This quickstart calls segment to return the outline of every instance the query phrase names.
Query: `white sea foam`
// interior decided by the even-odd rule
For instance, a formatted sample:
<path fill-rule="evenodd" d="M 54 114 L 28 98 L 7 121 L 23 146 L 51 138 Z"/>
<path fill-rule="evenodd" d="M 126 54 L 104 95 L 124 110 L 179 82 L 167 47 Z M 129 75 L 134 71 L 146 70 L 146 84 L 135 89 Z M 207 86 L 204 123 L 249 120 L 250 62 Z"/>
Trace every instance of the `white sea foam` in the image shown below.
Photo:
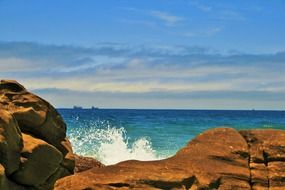
<path fill-rule="evenodd" d="M 71 142 L 76 153 L 81 155 L 94 157 L 103 163 L 109 165 L 117 163 L 122 161 L 134 159 L 137 160 L 145 160 L 143 161 L 162 159 L 162 157 L 159 157 L 156 152 L 153 148 L 150 139 L 146 137 L 141 137 L 137 139 L 132 143 L 129 143 L 129 139 L 124 128 L 117 128 L 108 126 L 105 128 L 101 128 L 99 129 L 95 127 L 83 128 L 74 128 L 69 131 L 68 135 Z"/>

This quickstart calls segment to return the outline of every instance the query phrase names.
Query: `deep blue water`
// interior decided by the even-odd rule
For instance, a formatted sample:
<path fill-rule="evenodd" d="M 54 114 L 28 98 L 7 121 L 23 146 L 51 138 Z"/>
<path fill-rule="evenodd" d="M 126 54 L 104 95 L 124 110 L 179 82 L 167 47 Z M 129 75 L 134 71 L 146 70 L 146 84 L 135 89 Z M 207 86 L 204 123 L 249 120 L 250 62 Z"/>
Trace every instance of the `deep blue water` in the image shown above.
<path fill-rule="evenodd" d="M 106 109 L 93 110 L 89 109 L 76 110 L 74 109 L 58 109 L 68 126 L 68 135 L 74 147 L 75 152 L 79 154 L 91 156 L 95 157 L 105 163 L 110 164 L 127 159 L 134 159 L 149 160 L 159 158 L 164 158 L 172 155 L 198 134 L 209 128 L 223 126 L 227 126 L 239 129 L 262 128 L 268 128 L 285 129 L 285 111 L 228 111 L 206 110 L 150 110 Z"/>

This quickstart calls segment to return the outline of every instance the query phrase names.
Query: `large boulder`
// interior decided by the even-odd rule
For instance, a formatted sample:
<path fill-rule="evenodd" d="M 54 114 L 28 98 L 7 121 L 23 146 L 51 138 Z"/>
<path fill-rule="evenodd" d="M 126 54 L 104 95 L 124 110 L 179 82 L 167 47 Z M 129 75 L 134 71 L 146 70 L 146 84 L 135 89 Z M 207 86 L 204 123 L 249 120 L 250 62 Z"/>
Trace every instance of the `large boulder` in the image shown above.
<path fill-rule="evenodd" d="M 13 115 L 6 111 L 0 109 L 0 164 L 2 164 L 5 168 L 6 174 L 9 175 L 16 171 L 19 167 L 20 161 L 20 153 L 23 146 L 21 134 L 21 132 L 18 126 L 17 122 L 13 116 Z"/>
<path fill-rule="evenodd" d="M 45 190 L 52 189 L 56 180 L 67 175 L 73 174 L 75 165 L 75 160 L 73 154 L 71 145 L 69 141 L 66 137 L 66 125 L 54 107 L 41 98 L 29 92 L 21 85 L 15 81 L 9 80 L 1 80 L 0 85 L 0 174 L 0 190 L 13 189 L 28 189 Z"/>
<path fill-rule="evenodd" d="M 158 161 L 137 161 L 133 160 L 123 162 L 113 165 L 99 168 L 95 168 L 66 177 L 58 180 L 55 186 L 55 190 L 80 190 L 82 189 L 95 190 L 119 189 L 124 190 L 129 189 L 166 190 L 204 189 L 215 190 L 213 189 L 226 190 L 234 189 L 257 190 L 267 189 L 274 190 L 280 190 L 284 189 L 285 185 L 284 181 L 285 177 L 285 131 L 279 130 L 248 130 L 239 132 L 231 128 L 218 128 L 211 129 L 199 135 L 194 139 L 185 147 L 178 151 L 176 155 L 170 158 Z"/>
<path fill-rule="evenodd" d="M 0 109 L 8 111 L 13 114 L 17 121 L 22 132 L 30 133 L 43 139 L 61 149 L 61 141 L 63 141 L 66 135 L 66 125 L 63 121 L 61 117 L 55 109 L 48 102 L 37 96 L 29 92 L 21 85 L 15 81 L 9 80 L 1 80 L 0 85 L 0 92 L 1 96 L 0 103 Z M 67 152 L 62 152 L 65 154 Z"/>
<path fill-rule="evenodd" d="M 23 134 L 24 146 L 21 155 L 22 155 L 20 168 L 12 175 L 13 180 L 20 184 L 32 186 L 37 186 L 44 183 L 51 175 L 55 173 L 58 168 L 59 168 L 62 161 L 63 157 L 60 151 L 53 146 L 42 140 L 26 134 Z"/>

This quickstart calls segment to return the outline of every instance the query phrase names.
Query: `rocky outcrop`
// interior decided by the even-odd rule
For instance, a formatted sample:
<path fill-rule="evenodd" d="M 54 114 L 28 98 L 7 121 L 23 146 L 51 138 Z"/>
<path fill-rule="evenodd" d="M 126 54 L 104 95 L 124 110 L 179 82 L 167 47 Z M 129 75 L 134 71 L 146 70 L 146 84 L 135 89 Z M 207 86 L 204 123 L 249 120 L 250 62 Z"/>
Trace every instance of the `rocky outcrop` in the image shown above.
<path fill-rule="evenodd" d="M 78 173 L 81 172 L 94 168 L 99 168 L 104 167 L 106 166 L 95 159 L 91 157 L 85 157 L 78 155 L 74 154 L 75 160 L 75 167 L 74 172 Z"/>
<path fill-rule="evenodd" d="M 49 103 L 37 96 L 29 92 L 21 85 L 15 81 L 4 80 L 0 81 L 0 190 L 47 190 L 55 188 L 57 190 L 87 190 L 122 189 L 170 190 L 187 189 L 218 189 L 225 190 L 229 189 L 276 190 L 285 189 L 285 131 L 279 130 L 244 130 L 240 131 L 230 128 L 218 128 L 209 130 L 199 135 L 172 157 L 167 159 L 156 161 L 138 161 L 132 160 L 119 163 L 115 165 L 105 166 L 94 159 L 80 156 L 73 154 L 71 145 L 66 136 L 66 126 L 61 117 Z M 76 174 L 71 175 L 75 170 Z"/>
<path fill-rule="evenodd" d="M 75 163 L 70 142 L 66 138 L 66 126 L 58 112 L 46 101 L 35 95 L 29 92 L 21 85 L 15 81 L 7 80 L 1 80 L 0 85 L 0 173 L 0 190 L 37 189 L 41 189 L 45 190 L 52 189 L 56 180 L 62 177 L 72 174 L 74 169 Z"/>
<path fill-rule="evenodd" d="M 251 174 L 251 178 L 250 182 L 253 189 L 285 189 L 285 132 L 278 130 L 248 130 L 246 131 L 242 131 L 240 132 L 246 140 L 249 146 L 249 165 Z"/>
<path fill-rule="evenodd" d="M 177 152 L 175 156 L 164 160 L 154 161 L 136 161 L 134 160 L 122 162 L 115 165 L 92 169 L 63 178 L 57 181 L 55 188 L 56 190 L 103 189 L 137 189 L 156 190 L 161 189 L 166 190 L 191 189 L 222 189 L 226 190 L 233 189 L 246 189 L 260 190 L 264 189 L 277 190 L 285 189 L 285 131 L 279 130 L 251 130 L 237 131 L 231 128 L 217 128 L 206 131 L 194 139 L 184 148 Z"/>

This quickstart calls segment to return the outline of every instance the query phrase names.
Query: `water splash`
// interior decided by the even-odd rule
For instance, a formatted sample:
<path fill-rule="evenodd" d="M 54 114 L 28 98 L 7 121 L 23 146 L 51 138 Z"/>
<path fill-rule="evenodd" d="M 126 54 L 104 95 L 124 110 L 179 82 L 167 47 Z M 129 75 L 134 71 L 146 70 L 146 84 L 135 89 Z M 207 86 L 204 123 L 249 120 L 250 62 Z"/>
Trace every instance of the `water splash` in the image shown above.
<path fill-rule="evenodd" d="M 134 159 L 137 160 L 153 160 L 162 159 L 162 157 L 158 156 L 156 152 L 153 148 L 150 139 L 146 137 L 141 137 L 137 139 L 132 143 L 129 143 L 129 139 L 126 132 L 124 128 L 110 127 L 108 124 L 106 128 L 87 127 L 81 128 L 79 127 L 70 129 L 68 133 L 69 138 L 74 148 L 74 152 L 81 155 L 94 157 L 106 165 L 114 164 L 122 161 Z"/>

